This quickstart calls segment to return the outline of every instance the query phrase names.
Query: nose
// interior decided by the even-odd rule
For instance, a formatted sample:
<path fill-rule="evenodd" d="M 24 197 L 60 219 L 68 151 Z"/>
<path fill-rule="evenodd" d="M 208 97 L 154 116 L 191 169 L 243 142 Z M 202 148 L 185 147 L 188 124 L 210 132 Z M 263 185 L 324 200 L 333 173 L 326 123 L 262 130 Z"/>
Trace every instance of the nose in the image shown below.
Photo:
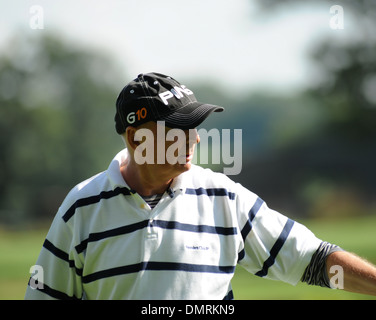
<path fill-rule="evenodd" d="M 190 147 L 191 146 L 195 144 L 198 144 L 200 141 L 200 137 L 198 133 L 197 129 L 188 129 L 190 130 L 186 130 L 185 134 L 186 134 L 187 139 L 187 143 Z"/>

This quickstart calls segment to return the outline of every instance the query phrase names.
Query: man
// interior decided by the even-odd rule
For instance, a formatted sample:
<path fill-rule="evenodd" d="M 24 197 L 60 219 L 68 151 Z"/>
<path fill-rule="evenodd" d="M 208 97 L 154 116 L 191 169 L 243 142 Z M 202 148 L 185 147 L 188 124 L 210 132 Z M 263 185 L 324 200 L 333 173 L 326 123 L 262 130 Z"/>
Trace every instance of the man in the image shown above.
<path fill-rule="evenodd" d="M 126 146 L 113 160 L 107 170 L 81 183 L 71 190 L 59 209 L 44 243 L 37 264 L 43 269 L 43 277 L 31 276 L 25 299 L 233 299 L 233 294 L 230 282 L 238 263 L 256 276 L 288 282 L 294 285 L 300 281 L 327 287 L 336 287 L 329 279 L 328 272 L 332 266 L 339 266 L 343 272 L 344 290 L 376 295 L 376 267 L 332 244 L 320 240 L 304 226 L 267 207 L 266 203 L 255 194 L 223 175 L 191 164 L 196 144 L 201 141 L 195 128 L 213 112 L 221 112 L 224 108 L 197 102 L 193 92 L 170 77 L 155 73 L 140 75 L 122 90 L 116 102 L 116 130 L 124 139 Z"/>

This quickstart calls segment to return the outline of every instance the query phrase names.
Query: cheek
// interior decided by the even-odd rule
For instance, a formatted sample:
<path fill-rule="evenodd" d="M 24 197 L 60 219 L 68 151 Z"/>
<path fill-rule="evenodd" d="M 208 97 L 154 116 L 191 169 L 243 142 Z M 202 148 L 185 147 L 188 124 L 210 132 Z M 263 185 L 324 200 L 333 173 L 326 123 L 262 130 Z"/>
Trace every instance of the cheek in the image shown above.
<path fill-rule="evenodd" d="M 181 155 L 186 154 L 187 147 L 187 143 L 186 140 L 180 139 L 175 138 L 174 141 L 166 141 L 165 146 L 165 151 L 170 153 L 173 152 L 173 153 L 176 157 L 180 154 Z"/>

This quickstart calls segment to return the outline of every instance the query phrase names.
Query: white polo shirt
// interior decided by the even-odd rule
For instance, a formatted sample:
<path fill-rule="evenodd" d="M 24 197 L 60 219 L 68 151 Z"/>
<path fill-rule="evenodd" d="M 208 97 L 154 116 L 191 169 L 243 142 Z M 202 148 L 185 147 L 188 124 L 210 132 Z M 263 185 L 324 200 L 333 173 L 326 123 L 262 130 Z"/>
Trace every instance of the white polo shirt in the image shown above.
<path fill-rule="evenodd" d="M 143 198 L 128 187 L 119 170 L 129 153 L 124 148 L 113 160 L 107 170 L 77 185 L 64 200 L 50 228 L 36 264 L 43 268 L 43 282 L 36 283 L 30 281 L 26 293 L 25 299 L 232 299 L 233 295 L 230 282 L 238 263 L 257 276 L 284 281 L 295 285 L 300 279 L 313 254 L 322 242 L 306 227 L 268 208 L 264 201 L 255 194 L 221 174 L 193 165 L 191 169 L 174 179 L 170 192 L 166 192 L 153 210 Z"/>

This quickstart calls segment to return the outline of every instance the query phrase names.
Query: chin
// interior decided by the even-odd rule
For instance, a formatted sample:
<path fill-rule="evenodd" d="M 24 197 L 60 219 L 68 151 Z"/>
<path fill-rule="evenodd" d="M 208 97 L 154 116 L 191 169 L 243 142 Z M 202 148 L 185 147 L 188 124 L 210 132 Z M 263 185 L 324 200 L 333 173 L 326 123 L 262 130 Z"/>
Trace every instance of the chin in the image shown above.
<path fill-rule="evenodd" d="M 192 165 L 192 163 L 188 162 L 189 163 L 181 164 L 177 164 L 177 165 L 179 169 L 179 171 L 184 172 L 185 172 L 191 169 Z"/>

